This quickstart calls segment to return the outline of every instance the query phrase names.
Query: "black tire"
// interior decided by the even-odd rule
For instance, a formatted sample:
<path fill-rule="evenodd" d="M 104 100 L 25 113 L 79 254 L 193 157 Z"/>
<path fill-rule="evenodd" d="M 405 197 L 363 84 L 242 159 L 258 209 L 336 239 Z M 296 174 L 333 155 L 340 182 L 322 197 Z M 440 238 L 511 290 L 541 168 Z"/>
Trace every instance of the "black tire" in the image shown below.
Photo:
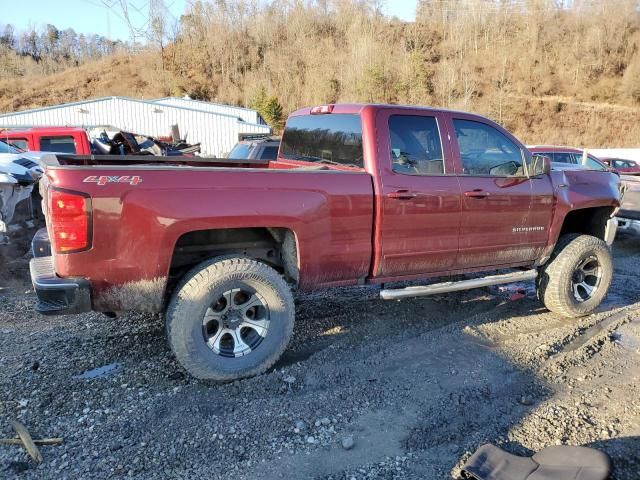
<path fill-rule="evenodd" d="M 613 263 L 610 249 L 604 241 L 594 236 L 575 234 L 569 234 L 561 236 L 549 261 L 540 269 L 536 283 L 538 296 L 547 309 L 564 317 L 576 318 L 590 314 L 598 307 L 607 294 L 612 280 L 613 270 Z M 595 273 L 585 275 L 585 271 Z"/>
<path fill-rule="evenodd" d="M 264 264 L 248 258 L 238 257 L 224 257 L 203 262 L 188 272 L 173 293 L 166 315 L 166 326 L 168 341 L 177 360 L 195 378 L 224 382 L 254 376 L 264 372 L 276 362 L 286 348 L 293 330 L 295 314 L 293 298 L 290 289 L 278 272 Z M 208 335 L 207 316 L 213 315 L 221 301 L 238 291 L 241 295 L 246 289 L 264 304 L 265 315 L 269 317 L 265 337 L 257 336 L 259 343 L 241 356 L 235 356 L 235 335 L 230 335 L 232 347 L 223 348 L 219 333 L 230 329 L 223 327 L 222 318 L 232 314 L 217 317 L 213 325 L 222 329 L 210 337 L 218 337 L 217 352 Z M 236 321 L 242 323 L 245 313 L 237 313 Z M 234 330 L 240 335 L 242 324 Z"/>

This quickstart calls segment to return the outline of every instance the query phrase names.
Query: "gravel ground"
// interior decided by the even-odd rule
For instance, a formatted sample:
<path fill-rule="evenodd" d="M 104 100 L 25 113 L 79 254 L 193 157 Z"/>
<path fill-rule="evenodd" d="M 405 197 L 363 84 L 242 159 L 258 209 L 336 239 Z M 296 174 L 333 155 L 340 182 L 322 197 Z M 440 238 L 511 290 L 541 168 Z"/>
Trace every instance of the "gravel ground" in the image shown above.
<path fill-rule="evenodd" d="M 620 237 L 614 247 L 616 272 L 611 293 L 597 313 L 577 321 L 563 319 L 543 310 L 528 284 L 392 302 L 379 301 L 377 288 L 350 288 L 297 295 L 297 326 L 289 349 L 273 370 L 256 378 L 220 385 L 191 380 L 177 364 L 168 349 L 160 317 L 138 314 L 112 319 L 96 313 L 67 317 L 41 317 L 33 311 L 34 295 L 28 288 L 25 257 L 3 265 L 5 276 L 0 279 L 0 437 L 14 437 L 9 421 L 20 420 L 35 438 L 64 437 L 63 445 L 39 447 L 45 460 L 37 466 L 19 446 L 0 445 L 0 478 L 43 479 L 163 478 L 278 479 L 457 479 L 461 465 L 478 446 L 491 441 L 513 453 L 527 455 L 553 444 L 587 445 L 606 450 L 614 460 L 616 480 L 640 479 L 640 238 Z"/>

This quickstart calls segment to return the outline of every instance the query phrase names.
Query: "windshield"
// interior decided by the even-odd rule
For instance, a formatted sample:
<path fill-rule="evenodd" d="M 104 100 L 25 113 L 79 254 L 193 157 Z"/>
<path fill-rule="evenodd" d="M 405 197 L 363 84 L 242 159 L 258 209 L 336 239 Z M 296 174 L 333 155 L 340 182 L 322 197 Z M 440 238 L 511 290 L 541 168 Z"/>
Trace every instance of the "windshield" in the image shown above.
<path fill-rule="evenodd" d="M 591 168 L 595 170 L 607 170 L 607 167 L 600 161 L 590 155 L 588 155 L 586 165 Z M 580 161 L 582 161 L 582 157 L 580 157 Z"/>
<path fill-rule="evenodd" d="M 248 159 L 251 151 L 251 147 L 249 144 L 239 143 L 229 152 L 227 158 L 233 159 Z"/>
<path fill-rule="evenodd" d="M 0 140 L 0 153 L 7 154 L 17 154 L 22 152 L 18 149 Z"/>

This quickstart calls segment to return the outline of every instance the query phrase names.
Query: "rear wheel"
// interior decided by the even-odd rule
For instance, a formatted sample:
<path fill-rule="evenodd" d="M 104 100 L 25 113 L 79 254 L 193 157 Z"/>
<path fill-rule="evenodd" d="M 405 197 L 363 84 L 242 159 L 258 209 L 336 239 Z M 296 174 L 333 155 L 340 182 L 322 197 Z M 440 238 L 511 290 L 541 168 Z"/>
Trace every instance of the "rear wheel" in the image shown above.
<path fill-rule="evenodd" d="M 566 317 L 578 317 L 587 315 L 597 308 L 605 297 L 612 281 L 613 265 L 610 249 L 602 239 L 588 235 L 568 234 L 560 238 L 549 262 L 541 268 L 537 281 L 538 296 L 549 310 Z"/>
<path fill-rule="evenodd" d="M 189 272 L 173 294 L 166 316 L 168 341 L 179 363 L 196 378 L 220 381 L 228 381 L 260 374 L 274 364 L 286 348 L 293 329 L 295 311 L 290 289 L 280 275 L 269 266 L 247 258 L 235 257 L 206 261 Z"/>

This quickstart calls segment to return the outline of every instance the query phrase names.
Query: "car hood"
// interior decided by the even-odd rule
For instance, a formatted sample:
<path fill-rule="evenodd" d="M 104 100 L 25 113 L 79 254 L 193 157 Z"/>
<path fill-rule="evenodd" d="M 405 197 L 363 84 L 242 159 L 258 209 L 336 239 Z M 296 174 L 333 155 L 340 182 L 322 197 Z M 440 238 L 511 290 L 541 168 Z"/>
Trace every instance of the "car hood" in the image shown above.
<path fill-rule="evenodd" d="M 22 185 L 30 185 L 37 182 L 43 173 L 43 170 L 39 163 L 27 157 L 23 152 L 19 154 L 0 154 L 0 174 L 2 174 L 0 180 L 4 183 L 18 183 Z"/>

